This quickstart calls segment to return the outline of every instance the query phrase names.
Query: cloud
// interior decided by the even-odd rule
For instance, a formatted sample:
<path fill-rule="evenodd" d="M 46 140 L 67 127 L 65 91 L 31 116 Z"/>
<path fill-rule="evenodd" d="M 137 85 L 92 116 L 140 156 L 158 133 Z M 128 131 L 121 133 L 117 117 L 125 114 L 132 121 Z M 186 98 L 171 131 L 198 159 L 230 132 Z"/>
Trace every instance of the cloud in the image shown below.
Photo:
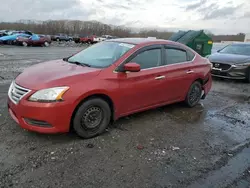
<path fill-rule="evenodd" d="M 35 0 L 37 1 L 29 0 L 24 0 L 20 1 L 16 0 L 2 0 L 6 2 L 1 3 L 0 10 L 0 18 L 3 18 L 0 21 L 13 21 L 21 19 L 36 19 L 40 20 L 51 19 L 66 19 L 72 17 L 73 14 L 75 18 L 80 17 L 84 19 L 87 19 L 88 15 L 95 12 L 91 9 L 84 10 L 79 6 L 81 5 L 79 0 Z"/>
<path fill-rule="evenodd" d="M 88 21 L 93 20 L 99 21 L 108 24 L 124 26 L 129 27 L 166 29 L 170 30 L 183 29 L 200 29 L 215 30 L 219 32 L 249 32 L 246 22 L 250 16 L 250 7 L 249 0 L 225 0 L 221 1 L 215 0 L 167 0 L 169 1 L 156 0 L 73 0 L 1 0 L 0 13 L 0 21 L 14 21 L 22 19 L 37 20 L 59 19 L 84 20 Z M 237 20 L 237 22 L 230 22 L 229 18 L 232 20 Z"/>
<path fill-rule="evenodd" d="M 225 18 L 233 16 L 236 11 L 240 9 L 238 8 L 242 5 L 234 7 L 227 7 L 215 9 L 215 8 L 211 11 L 206 13 L 203 19 L 205 20 L 214 19 L 221 18 Z"/>
<path fill-rule="evenodd" d="M 196 9 L 200 7 L 206 3 L 208 1 L 206 0 L 201 0 L 197 2 L 191 4 L 186 7 L 186 10 L 191 10 Z"/>
<path fill-rule="evenodd" d="M 250 12 L 246 12 L 245 14 L 244 12 L 243 18 L 250 18 Z"/>

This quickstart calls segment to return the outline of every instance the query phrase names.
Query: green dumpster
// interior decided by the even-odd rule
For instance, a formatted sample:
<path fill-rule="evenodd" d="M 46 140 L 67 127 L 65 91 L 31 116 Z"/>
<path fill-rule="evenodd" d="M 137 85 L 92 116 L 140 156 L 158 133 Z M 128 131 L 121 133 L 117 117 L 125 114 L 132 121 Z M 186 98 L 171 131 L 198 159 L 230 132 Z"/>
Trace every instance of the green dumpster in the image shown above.
<path fill-rule="evenodd" d="M 205 34 L 203 30 L 196 31 L 192 30 L 188 30 L 190 31 L 180 31 L 172 35 L 169 39 L 169 40 L 177 42 L 184 44 L 188 46 L 198 53 L 202 56 L 204 57 L 211 54 L 213 43 L 212 38 Z"/>

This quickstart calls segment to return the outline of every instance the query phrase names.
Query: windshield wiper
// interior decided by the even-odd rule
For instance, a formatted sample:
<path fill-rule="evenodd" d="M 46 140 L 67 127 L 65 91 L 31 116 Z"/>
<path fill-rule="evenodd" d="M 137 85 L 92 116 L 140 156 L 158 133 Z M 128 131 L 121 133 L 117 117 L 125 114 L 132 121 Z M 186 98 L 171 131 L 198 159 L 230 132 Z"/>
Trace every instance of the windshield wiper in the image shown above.
<path fill-rule="evenodd" d="M 78 65 L 83 66 L 91 67 L 91 65 L 84 63 L 83 63 L 76 61 L 67 61 L 70 63 Z"/>

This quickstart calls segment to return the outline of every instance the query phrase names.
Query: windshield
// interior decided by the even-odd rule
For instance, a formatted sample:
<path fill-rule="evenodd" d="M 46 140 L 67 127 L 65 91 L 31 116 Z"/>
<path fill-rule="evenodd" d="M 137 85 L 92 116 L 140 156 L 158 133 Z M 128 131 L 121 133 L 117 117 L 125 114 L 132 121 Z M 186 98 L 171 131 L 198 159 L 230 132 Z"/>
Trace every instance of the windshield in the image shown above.
<path fill-rule="evenodd" d="M 129 50 L 134 47 L 134 45 L 125 43 L 115 42 L 102 42 L 91 46 L 80 52 L 74 55 L 68 59 L 68 62 L 73 62 L 71 63 L 77 62 L 82 64 L 86 64 L 91 67 L 100 68 L 104 68 L 109 66 L 115 62 L 117 60 L 124 54 Z"/>
<path fill-rule="evenodd" d="M 242 44 L 231 44 L 233 45 L 229 45 L 224 48 L 221 51 L 220 49 L 220 53 L 235 54 L 250 56 L 250 45 Z"/>

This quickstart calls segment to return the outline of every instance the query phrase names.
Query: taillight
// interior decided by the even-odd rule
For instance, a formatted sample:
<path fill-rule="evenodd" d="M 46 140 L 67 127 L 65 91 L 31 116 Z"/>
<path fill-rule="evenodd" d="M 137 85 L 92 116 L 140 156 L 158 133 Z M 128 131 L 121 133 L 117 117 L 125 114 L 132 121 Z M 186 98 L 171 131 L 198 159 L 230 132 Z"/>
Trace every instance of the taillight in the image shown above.
<path fill-rule="evenodd" d="M 213 65 L 209 60 L 208 58 L 207 61 L 207 62 L 210 66 L 210 70 L 212 70 L 213 66 Z"/>

